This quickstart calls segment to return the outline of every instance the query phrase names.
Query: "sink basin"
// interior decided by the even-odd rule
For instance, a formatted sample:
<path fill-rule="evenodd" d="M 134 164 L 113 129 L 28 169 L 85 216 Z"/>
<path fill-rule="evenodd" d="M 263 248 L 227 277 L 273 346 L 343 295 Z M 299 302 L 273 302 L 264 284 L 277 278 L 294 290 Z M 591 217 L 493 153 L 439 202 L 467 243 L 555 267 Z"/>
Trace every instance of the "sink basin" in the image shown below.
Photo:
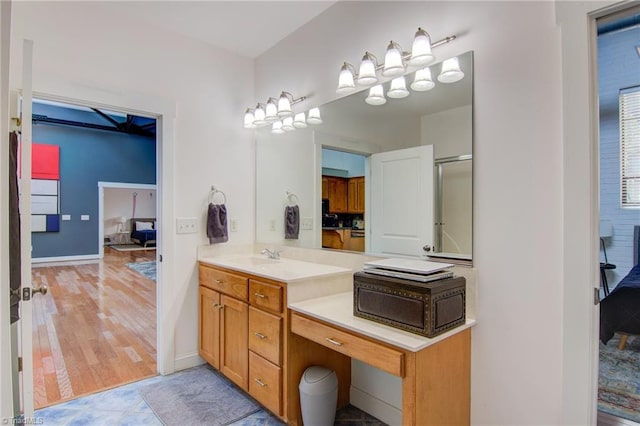
<path fill-rule="evenodd" d="M 234 259 L 230 259 L 229 262 L 236 264 L 240 266 L 259 266 L 263 265 L 278 264 L 282 262 L 277 259 L 271 259 L 264 257 L 239 257 Z"/>

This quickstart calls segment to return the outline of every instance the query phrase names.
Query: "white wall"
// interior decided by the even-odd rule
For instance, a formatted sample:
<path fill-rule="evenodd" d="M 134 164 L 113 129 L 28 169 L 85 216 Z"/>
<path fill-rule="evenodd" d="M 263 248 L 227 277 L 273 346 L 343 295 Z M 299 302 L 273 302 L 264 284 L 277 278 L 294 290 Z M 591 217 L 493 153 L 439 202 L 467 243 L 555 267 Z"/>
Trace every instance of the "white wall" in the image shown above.
<path fill-rule="evenodd" d="M 165 311 L 160 321 L 165 332 L 161 339 L 168 341 L 167 364 L 159 367 L 162 372 L 173 370 L 173 358 L 181 367 L 197 360 L 197 287 L 196 246 L 207 243 L 205 231 L 205 210 L 211 184 L 225 191 L 230 219 L 237 219 L 238 231 L 230 234 L 230 243 L 248 243 L 254 240 L 254 155 L 253 134 L 242 128 L 242 110 L 256 101 L 253 92 L 253 61 L 149 26 L 128 17 L 114 14 L 105 2 L 20 2 L 13 5 L 13 23 L 11 86 L 20 86 L 21 38 L 34 39 L 34 91 L 81 99 L 97 96 L 116 106 L 123 98 L 150 99 L 148 111 L 154 112 L 157 105 L 173 105 L 176 113 L 158 125 L 162 130 L 173 129 L 173 133 L 163 136 L 172 144 L 158 157 L 164 171 L 176 177 L 169 181 L 158 176 L 159 191 L 169 198 L 163 200 L 165 218 L 162 232 L 165 243 L 163 269 L 169 271 L 164 280 L 163 306 Z M 199 217 L 201 226 L 198 233 L 175 235 L 175 217 Z"/>
<path fill-rule="evenodd" d="M 549 2 L 409 2 L 339 2 L 259 58 L 256 65 L 256 91 L 259 99 L 284 89 L 297 94 L 315 94 L 307 103 L 319 105 L 336 98 L 335 87 L 340 66 L 343 61 L 357 62 L 366 49 L 381 57 L 390 38 L 409 48 L 416 27 L 424 26 L 435 40 L 451 34 L 461 35 L 455 42 L 435 49 L 436 56 L 447 57 L 470 50 L 474 50 L 474 264 L 479 270 L 478 324 L 472 332 L 472 424 L 559 424 L 563 403 L 562 246 L 562 164 L 560 36 L 555 20 L 554 4 Z"/>
<path fill-rule="evenodd" d="M 435 159 L 468 154 L 472 153 L 472 106 L 468 105 L 447 110 L 432 114 L 426 115 L 421 118 L 421 125 L 422 145 L 434 145 L 434 153 Z"/>
<path fill-rule="evenodd" d="M 135 218 L 152 218 L 156 217 L 156 189 L 150 189 L 110 188 L 104 188 L 104 208 L 103 217 L 104 235 L 106 236 L 114 234 L 118 232 L 119 224 L 116 220 L 121 216 L 126 218 L 127 222 L 124 225 L 124 231 L 131 231 L 129 219 L 132 217 L 133 205 L 133 197 L 135 192 L 136 196 Z"/>

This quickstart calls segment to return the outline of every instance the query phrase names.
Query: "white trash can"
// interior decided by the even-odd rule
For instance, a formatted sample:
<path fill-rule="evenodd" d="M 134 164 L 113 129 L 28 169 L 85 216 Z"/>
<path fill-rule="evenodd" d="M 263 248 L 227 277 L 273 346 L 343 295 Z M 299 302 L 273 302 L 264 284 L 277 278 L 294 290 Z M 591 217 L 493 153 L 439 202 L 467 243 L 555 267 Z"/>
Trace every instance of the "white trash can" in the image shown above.
<path fill-rule="evenodd" d="M 306 426 L 332 426 L 334 423 L 337 405 L 338 385 L 338 381 L 335 372 L 327 368 L 316 366 L 310 366 L 304 372 L 299 385 L 299 389 L 303 424 Z"/>

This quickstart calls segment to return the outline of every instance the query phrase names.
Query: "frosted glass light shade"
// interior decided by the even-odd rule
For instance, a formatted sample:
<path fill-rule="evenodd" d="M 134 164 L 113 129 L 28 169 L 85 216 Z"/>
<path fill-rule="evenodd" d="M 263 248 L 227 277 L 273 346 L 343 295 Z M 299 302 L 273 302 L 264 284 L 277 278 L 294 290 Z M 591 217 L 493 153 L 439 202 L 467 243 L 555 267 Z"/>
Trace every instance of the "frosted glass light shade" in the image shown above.
<path fill-rule="evenodd" d="M 394 76 L 399 75 L 404 73 L 405 67 L 402 58 L 402 54 L 401 50 L 397 44 L 392 41 L 388 45 L 385 57 L 384 67 L 381 74 L 384 76 Z"/>
<path fill-rule="evenodd" d="M 424 66 L 431 63 L 436 59 L 432 52 L 431 41 L 429 34 L 421 28 L 418 28 L 412 46 L 411 56 L 408 62 L 413 66 Z"/>
<path fill-rule="evenodd" d="M 293 117 L 289 116 L 289 117 L 284 118 L 282 122 L 282 129 L 287 132 L 295 130 L 295 128 L 293 125 Z"/>
<path fill-rule="evenodd" d="M 311 108 L 308 112 L 307 123 L 312 124 L 322 124 L 322 121 L 319 108 L 315 107 L 317 108 Z"/>
<path fill-rule="evenodd" d="M 417 91 L 427 91 L 432 89 L 435 85 L 432 79 L 430 68 L 427 67 L 416 71 L 414 79 L 410 86 L 412 90 Z"/>
<path fill-rule="evenodd" d="M 281 117 L 289 116 L 293 114 L 291 108 L 291 104 L 289 99 L 285 93 L 283 92 L 280 97 L 278 103 L 277 111 L 277 115 Z"/>
<path fill-rule="evenodd" d="M 406 84 L 404 76 L 395 78 L 391 81 L 390 88 L 387 93 L 387 96 L 391 98 L 398 99 L 404 98 L 408 96 L 410 92 L 406 88 Z"/>
<path fill-rule="evenodd" d="M 445 83 L 453 83 L 459 81 L 464 77 L 464 73 L 460 70 L 459 62 L 457 57 L 453 57 L 444 61 L 443 60 L 441 73 L 438 76 L 438 81 Z"/>
<path fill-rule="evenodd" d="M 349 93 L 355 90 L 355 86 L 354 77 L 352 72 L 349 67 L 349 65 L 345 62 L 342 67 L 340 72 L 339 79 L 338 87 L 336 91 L 339 94 L 344 94 Z"/>
<path fill-rule="evenodd" d="M 284 132 L 283 127 L 283 123 L 280 121 L 275 121 L 274 123 L 273 121 L 271 133 L 276 134 L 283 134 Z"/>
<path fill-rule="evenodd" d="M 253 123 L 257 126 L 262 126 L 267 124 L 267 122 L 265 119 L 265 111 L 260 103 L 255 107 L 254 114 L 254 119 Z"/>
<path fill-rule="evenodd" d="M 244 116 L 244 128 L 256 128 L 256 124 L 255 126 L 254 121 L 255 120 L 254 115 L 251 111 L 250 109 L 247 109 Z"/>
<path fill-rule="evenodd" d="M 278 108 L 273 98 L 270 98 L 267 103 L 266 105 L 265 114 L 265 121 L 269 122 L 273 122 L 278 120 Z"/>
<path fill-rule="evenodd" d="M 384 90 L 382 85 L 376 85 L 369 90 L 369 93 L 365 100 L 367 104 L 376 106 L 385 104 L 387 101 L 384 95 Z"/>
<path fill-rule="evenodd" d="M 296 128 L 306 128 L 307 126 L 304 112 L 300 113 L 297 113 L 294 118 L 293 121 L 293 126 Z"/>
<path fill-rule="evenodd" d="M 367 86 L 378 82 L 378 78 L 376 74 L 376 65 L 374 64 L 372 55 L 368 52 L 366 52 L 361 61 L 358 74 L 357 81 L 358 84 Z"/>

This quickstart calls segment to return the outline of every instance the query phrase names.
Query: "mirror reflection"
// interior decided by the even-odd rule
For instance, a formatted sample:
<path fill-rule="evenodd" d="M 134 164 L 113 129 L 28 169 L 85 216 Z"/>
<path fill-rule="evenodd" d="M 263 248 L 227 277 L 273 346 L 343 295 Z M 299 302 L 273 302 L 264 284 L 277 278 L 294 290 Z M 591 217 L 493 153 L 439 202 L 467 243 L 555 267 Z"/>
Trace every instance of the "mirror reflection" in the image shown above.
<path fill-rule="evenodd" d="M 385 101 L 371 103 L 369 88 L 321 106 L 322 123 L 282 134 L 271 134 L 271 126 L 258 129 L 256 149 L 256 237 L 258 242 L 317 248 L 321 247 L 381 254 L 471 259 L 472 237 L 472 117 L 473 68 L 472 51 L 458 56 L 464 79 L 454 83 L 442 83 L 436 80 L 442 64 L 430 65 L 435 85 L 430 91 L 417 91 L 410 89 L 416 72 L 405 75 L 408 96 L 401 98 L 390 97 L 391 82 L 384 83 L 382 90 Z M 287 207 L 295 203 L 299 208 L 299 232 L 296 239 L 285 239 Z"/>

